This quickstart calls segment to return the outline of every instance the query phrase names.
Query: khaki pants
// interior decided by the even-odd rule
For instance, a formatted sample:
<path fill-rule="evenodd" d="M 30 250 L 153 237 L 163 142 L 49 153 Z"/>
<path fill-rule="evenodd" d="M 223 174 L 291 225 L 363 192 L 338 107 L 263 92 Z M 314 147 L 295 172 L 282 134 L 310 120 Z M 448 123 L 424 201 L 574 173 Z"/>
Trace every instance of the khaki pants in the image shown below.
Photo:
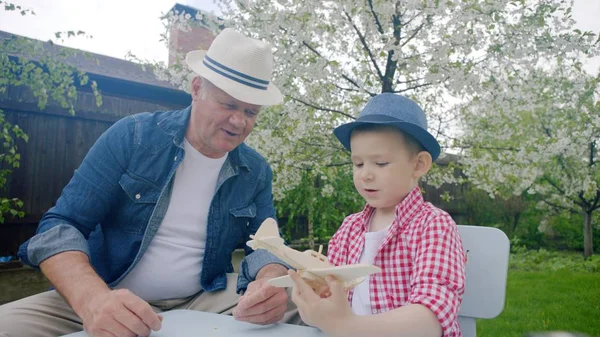
<path fill-rule="evenodd" d="M 0 337 L 54 337 L 77 332 L 83 330 L 82 321 L 60 295 L 55 291 L 48 291 L 0 306 Z M 186 309 L 231 315 L 233 309 L 237 304 L 240 296 L 235 292 L 238 274 L 227 274 L 227 289 L 214 292 L 201 292 L 188 298 L 156 301 L 149 303 L 156 312 L 162 312 L 174 309 Z M 300 324 L 301 320 L 294 304 L 289 299 L 287 311 L 282 322 Z"/>

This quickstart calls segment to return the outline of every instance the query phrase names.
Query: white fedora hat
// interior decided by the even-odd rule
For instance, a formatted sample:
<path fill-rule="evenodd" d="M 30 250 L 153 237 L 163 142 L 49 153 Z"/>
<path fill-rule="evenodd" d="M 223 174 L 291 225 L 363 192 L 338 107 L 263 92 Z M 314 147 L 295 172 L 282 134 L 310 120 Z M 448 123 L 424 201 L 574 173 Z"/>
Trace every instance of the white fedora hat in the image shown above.
<path fill-rule="evenodd" d="M 222 31 L 214 40 L 208 50 L 195 50 L 188 53 L 186 57 L 186 63 L 195 73 L 203 77 L 233 97 L 244 102 L 257 105 L 275 105 L 283 102 L 283 96 L 280 91 L 271 81 L 273 58 L 270 44 L 265 42 L 247 37 L 228 27 Z"/>

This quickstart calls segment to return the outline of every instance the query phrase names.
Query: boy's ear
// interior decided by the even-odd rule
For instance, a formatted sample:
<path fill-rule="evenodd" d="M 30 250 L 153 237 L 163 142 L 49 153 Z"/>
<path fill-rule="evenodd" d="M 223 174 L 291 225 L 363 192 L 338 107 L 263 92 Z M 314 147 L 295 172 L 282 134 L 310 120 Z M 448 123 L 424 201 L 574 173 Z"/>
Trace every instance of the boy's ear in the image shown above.
<path fill-rule="evenodd" d="M 432 158 L 430 153 L 426 151 L 422 151 L 417 154 L 415 162 L 414 177 L 418 179 L 426 175 L 431 168 L 432 164 Z"/>

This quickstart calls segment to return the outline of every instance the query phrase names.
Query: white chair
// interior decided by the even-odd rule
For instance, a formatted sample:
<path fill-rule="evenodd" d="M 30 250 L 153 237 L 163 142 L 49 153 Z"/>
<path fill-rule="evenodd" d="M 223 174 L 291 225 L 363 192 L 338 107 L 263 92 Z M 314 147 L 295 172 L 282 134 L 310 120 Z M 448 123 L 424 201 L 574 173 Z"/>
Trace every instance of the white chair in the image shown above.
<path fill-rule="evenodd" d="M 464 249 L 467 254 L 466 277 L 466 287 L 462 303 L 460 307 L 458 320 L 461 328 L 463 337 L 476 337 L 476 319 L 490 319 L 496 317 L 503 311 L 505 300 L 510 244 L 508 237 L 499 229 L 490 227 L 468 226 L 458 225 Z"/>

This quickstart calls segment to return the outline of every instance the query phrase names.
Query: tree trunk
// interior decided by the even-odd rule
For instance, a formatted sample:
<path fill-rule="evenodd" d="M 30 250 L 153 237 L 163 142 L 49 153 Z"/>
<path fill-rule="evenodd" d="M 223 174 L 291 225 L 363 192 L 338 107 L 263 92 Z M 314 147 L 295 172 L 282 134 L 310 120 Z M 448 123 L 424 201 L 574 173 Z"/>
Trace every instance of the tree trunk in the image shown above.
<path fill-rule="evenodd" d="M 308 226 L 308 246 L 310 250 L 314 250 L 314 234 L 313 225 L 312 221 L 309 221 Z"/>
<path fill-rule="evenodd" d="M 586 211 L 585 214 L 583 231 L 584 237 L 584 258 L 586 259 L 593 255 L 593 243 L 592 220 L 592 211 Z"/>
<path fill-rule="evenodd" d="M 521 213 L 519 212 L 518 212 L 513 216 L 512 233 L 513 237 L 516 231 L 516 227 L 517 228 Z"/>
<path fill-rule="evenodd" d="M 314 250 L 314 220 L 315 216 L 314 207 L 314 197 L 316 186 L 314 186 L 318 184 L 318 179 L 315 179 L 314 183 L 310 185 L 309 196 L 309 201 L 310 203 L 308 209 L 308 245 L 310 250 Z"/>

